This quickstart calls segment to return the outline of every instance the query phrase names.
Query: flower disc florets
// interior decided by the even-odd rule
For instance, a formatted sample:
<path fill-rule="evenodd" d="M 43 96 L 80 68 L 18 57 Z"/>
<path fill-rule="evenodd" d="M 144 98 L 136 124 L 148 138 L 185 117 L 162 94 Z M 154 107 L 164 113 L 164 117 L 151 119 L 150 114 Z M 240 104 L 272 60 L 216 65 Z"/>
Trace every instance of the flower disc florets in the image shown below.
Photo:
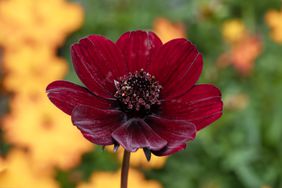
<path fill-rule="evenodd" d="M 121 77 L 119 81 L 115 81 L 115 86 L 117 90 L 115 96 L 120 103 L 122 110 L 129 112 L 137 112 L 144 111 L 149 112 L 152 107 L 155 106 L 160 105 L 160 101 L 159 99 L 160 95 L 160 91 L 162 87 L 155 78 L 155 77 L 141 69 L 140 71 L 136 71 L 135 73 L 131 73 L 131 72 L 127 75 Z"/>

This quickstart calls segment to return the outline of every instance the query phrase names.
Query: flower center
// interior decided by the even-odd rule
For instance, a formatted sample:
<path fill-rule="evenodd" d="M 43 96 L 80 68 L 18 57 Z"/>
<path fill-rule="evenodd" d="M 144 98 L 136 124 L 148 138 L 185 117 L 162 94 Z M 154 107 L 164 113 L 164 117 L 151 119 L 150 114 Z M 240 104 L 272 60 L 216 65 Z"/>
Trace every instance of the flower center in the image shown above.
<path fill-rule="evenodd" d="M 123 111 L 136 113 L 138 112 L 142 114 L 147 114 L 151 113 L 152 109 L 160 105 L 160 99 L 159 101 L 160 93 L 160 89 L 163 87 L 156 80 L 154 76 L 153 76 L 141 69 L 140 71 L 136 71 L 135 73 L 131 73 L 131 72 L 127 75 L 121 77 L 119 81 L 115 81 L 115 86 L 117 90 L 115 96 L 119 102 Z"/>

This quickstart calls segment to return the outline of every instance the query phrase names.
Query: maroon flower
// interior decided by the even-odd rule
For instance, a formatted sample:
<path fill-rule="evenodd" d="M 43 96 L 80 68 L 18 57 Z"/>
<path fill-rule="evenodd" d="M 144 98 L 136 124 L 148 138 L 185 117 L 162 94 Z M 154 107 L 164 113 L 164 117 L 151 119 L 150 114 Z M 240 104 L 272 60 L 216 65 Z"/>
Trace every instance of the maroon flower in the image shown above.
<path fill-rule="evenodd" d="M 163 44 L 153 32 L 134 31 L 123 34 L 116 43 L 98 35 L 92 35 L 82 39 L 71 47 L 72 61 L 77 75 L 86 87 L 81 86 L 65 81 L 56 81 L 50 84 L 47 88 L 48 97 L 58 108 L 71 116 L 73 124 L 82 132 L 83 136 L 93 143 L 104 146 L 113 144 L 122 146 L 128 151 L 133 152 L 142 147 L 147 155 L 153 153 L 160 156 L 172 154 L 185 148 L 186 142 L 195 139 L 196 132 L 218 119 L 222 114 L 222 103 L 220 90 L 210 84 L 195 84 L 201 74 L 203 63 L 202 56 L 193 44 L 185 39 L 176 39 Z"/>

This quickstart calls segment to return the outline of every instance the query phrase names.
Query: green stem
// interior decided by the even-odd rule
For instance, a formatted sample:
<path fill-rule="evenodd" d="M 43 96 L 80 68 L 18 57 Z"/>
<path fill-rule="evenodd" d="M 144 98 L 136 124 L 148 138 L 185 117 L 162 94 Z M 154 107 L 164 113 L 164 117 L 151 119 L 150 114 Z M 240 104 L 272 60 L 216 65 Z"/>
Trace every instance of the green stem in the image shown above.
<path fill-rule="evenodd" d="M 122 163 L 121 176 L 121 188 L 127 188 L 128 176 L 129 167 L 130 157 L 130 152 L 129 152 L 125 150 L 124 151 L 123 159 Z"/>

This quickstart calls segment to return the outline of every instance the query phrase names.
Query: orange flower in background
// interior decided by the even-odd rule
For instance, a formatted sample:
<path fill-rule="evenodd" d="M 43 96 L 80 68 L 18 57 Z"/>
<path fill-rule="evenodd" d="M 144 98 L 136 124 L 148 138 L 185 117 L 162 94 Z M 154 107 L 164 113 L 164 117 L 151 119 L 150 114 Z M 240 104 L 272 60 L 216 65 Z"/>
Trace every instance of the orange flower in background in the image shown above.
<path fill-rule="evenodd" d="M 224 68 L 228 66 L 228 65 L 232 65 L 242 76 L 246 76 L 250 74 L 255 64 L 256 59 L 262 51 L 262 43 L 261 39 L 257 36 L 250 33 L 247 29 L 243 22 L 238 19 L 229 20 L 224 23 L 222 29 L 222 33 L 224 40 L 228 43 L 230 47 L 230 51 L 224 53 L 218 58 L 217 65 L 220 68 Z"/>
<path fill-rule="evenodd" d="M 242 76 L 246 76 L 250 75 L 254 67 L 256 58 L 259 56 L 262 50 L 262 42 L 260 38 L 256 36 L 248 36 L 242 40 L 237 44 L 231 47 L 231 51 L 223 53 L 218 59 L 217 62 L 217 66 L 220 68 L 224 68 L 229 65 L 232 65 Z"/>
<path fill-rule="evenodd" d="M 265 21 L 270 28 L 271 29 L 271 33 L 270 33 L 272 40 L 278 43 L 282 43 L 282 11 L 270 10 L 266 13 L 265 17 Z"/>
<path fill-rule="evenodd" d="M 231 54 L 231 62 L 234 67 L 240 74 L 245 75 L 249 75 L 251 72 L 254 66 L 255 60 L 261 52 L 262 50 L 262 43 L 261 39 L 255 36 L 251 36 L 241 41 L 237 46 L 232 49 Z"/>
<path fill-rule="evenodd" d="M 222 32 L 224 40 L 231 44 L 234 44 L 240 41 L 241 40 L 246 36 L 247 32 L 246 26 L 243 24 L 241 20 L 237 19 L 234 19 L 226 21 L 223 23 Z"/>
<path fill-rule="evenodd" d="M 61 0 L 7 0 L 3 1 L 0 1 L 0 43 L 11 48 L 18 48 L 19 46 L 32 45 L 47 45 L 53 47 L 60 45 L 64 42 L 65 36 L 77 28 L 81 26 L 83 19 L 83 12 L 80 6 Z M 13 37 L 9 37 L 11 33 L 13 33 Z"/>
<path fill-rule="evenodd" d="M 153 27 L 153 31 L 159 36 L 163 43 L 175 38 L 186 38 L 186 31 L 185 27 L 182 23 L 178 22 L 179 23 L 173 23 L 168 20 L 164 18 L 157 18 L 154 20 Z"/>
<path fill-rule="evenodd" d="M 59 188 L 59 186 L 55 181 L 52 173 L 48 171 L 44 170 L 42 171 L 38 171 L 33 168 L 33 163 L 30 159 L 27 154 L 22 151 L 16 150 L 14 150 L 9 153 L 7 159 L 2 159 L 2 161 L 0 157 L 0 187 L 3 188 Z M 1 166 L 5 166 L 4 170 L 1 171 Z"/>
<path fill-rule="evenodd" d="M 82 183 L 76 188 L 119 188 L 120 184 L 120 172 L 113 172 L 115 173 L 107 172 L 95 172 L 97 173 L 93 173 L 90 179 L 89 183 Z M 152 180 L 145 180 L 142 174 L 137 171 L 133 169 L 129 169 L 129 174 L 128 187 L 133 188 L 159 188 L 163 187 L 157 182 Z"/>
<path fill-rule="evenodd" d="M 35 99 L 29 101 L 20 97 L 16 97 L 12 103 L 11 107 L 14 111 L 4 119 L 4 128 L 6 140 L 11 143 L 28 148 L 35 165 L 39 168 L 46 168 L 54 166 L 57 166 L 63 169 L 68 169 L 75 166 L 80 162 L 80 158 L 82 154 L 92 149 L 92 145 L 81 137 L 79 131 L 73 126 L 71 124 L 68 117 L 63 114 L 50 103 L 46 97 L 39 98 Z"/>

